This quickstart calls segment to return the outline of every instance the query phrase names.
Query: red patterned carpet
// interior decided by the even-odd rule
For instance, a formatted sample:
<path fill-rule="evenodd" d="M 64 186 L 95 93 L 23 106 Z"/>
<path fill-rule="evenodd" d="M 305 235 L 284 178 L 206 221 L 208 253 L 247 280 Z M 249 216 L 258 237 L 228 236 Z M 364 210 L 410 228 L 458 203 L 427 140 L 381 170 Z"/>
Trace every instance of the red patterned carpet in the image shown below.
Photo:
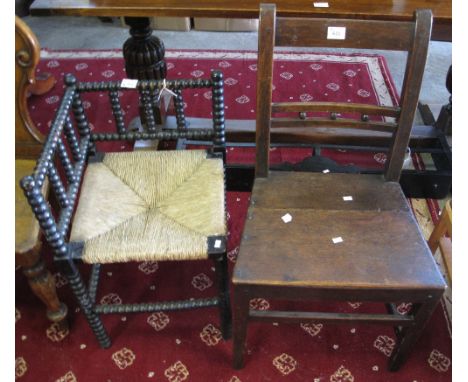
<path fill-rule="evenodd" d="M 68 305 L 70 312 L 70 330 L 62 333 L 46 319 L 43 306 L 31 292 L 20 270 L 16 271 L 16 379 L 20 381 L 100 381 L 107 382 L 130 381 L 223 381 L 227 382 L 266 381 L 356 382 L 367 381 L 395 381 L 426 382 L 451 380 L 451 338 L 443 308 L 439 306 L 406 364 L 398 373 L 387 373 L 386 362 L 395 342 L 392 330 L 381 326 L 310 324 L 297 325 L 252 323 L 248 330 L 246 367 L 239 371 L 231 369 L 232 343 L 221 340 L 217 309 L 118 316 L 104 316 L 103 321 L 113 340 L 111 349 L 101 350 L 78 308 L 65 281 L 52 264 L 50 268 L 54 274 L 60 298 Z M 278 56 L 275 83 L 275 97 L 305 100 L 364 100 L 373 104 L 391 105 L 396 95 L 383 58 L 374 56 L 285 53 Z M 189 296 L 196 298 L 214 295 L 212 263 L 208 262 L 167 263 L 136 263 L 104 266 L 98 296 L 100 302 L 127 303 L 138 301 L 168 300 Z M 255 90 L 256 60 L 253 52 L 208 52 L 168 51 L 168 78 L 206 77 L 212 68 L 222 68 L 225 78 L 226 118 L 253 119 L 255 112 Z M 81 80 L 115 80 L 125 77 L 120 52 L 46 52 L 38 70 L 52 72 L 60 81 L 48 95 L 30 99 L 31 114 L 40 129 L 46 131 L 62 93 L 61 76 L 70 71 Z M 227 196 L 229 240 L 228 244 L 230 271 L 235 263 L 250 194 L 229 192 Z M 343 151 L 323 150 L 322 155 L 327 155 L 339 162 L 374 168 L 381 167 L 385 161 L 385 153 L 359 153 Z M 108 98 L 94 95 L 84 103 L 96 132 L 110 130 L 113 121 L 108 111 Z M 304 308 L 324 310 L 331 308 L 344 312 L 383 312 L 385 307 L 369 303 L 344 303 L 337 304 L 309 303 Z M 209 93 L 200 91 L 188 97 L 186 113 L 190 116 L 209 117 Z M 278 149 L 272 151 L 272 163 L 299 161 L 311 152 L 307 149 Z M 228 161 L 246 163 L 253 161 L 253 149 L 229 148 Z M 258 299 L 251 302 L 252 308 L 263 309 L 292 306 L 291 303 Z M 437 219 L 437 202 L 412 201 L 418 205 L 423 202 Z M 134 102 L 126 111 L 127 122 L 137 115 L 137 106 Z M 409 306 L 401 303 L 398 310 L 405 313 Z M 50 263 L 50 251 L 45 255 Z"/>

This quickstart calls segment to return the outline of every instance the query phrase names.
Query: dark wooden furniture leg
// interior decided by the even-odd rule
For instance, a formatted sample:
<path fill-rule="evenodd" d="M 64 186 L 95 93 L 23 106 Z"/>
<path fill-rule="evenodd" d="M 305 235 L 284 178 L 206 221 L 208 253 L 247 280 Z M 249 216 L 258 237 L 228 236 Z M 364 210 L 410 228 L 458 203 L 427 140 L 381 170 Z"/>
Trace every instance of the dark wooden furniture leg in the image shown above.
<path fill-rule="evenodd" d="M 152 35 L 152 31 L 149 18 L 133 17 L 125 17 L 125 21 L 130 27 L 130 38 L 123 44 L 123 52 L 127 77 L 142 80 L 152 80 L 165 79 L 167 68 L 164 60 L 165 50 L 163 42 L 157 37 Z M 162 124 L 164 120 L 163 109 L 159 103 L 155 102 L 153 109 L 156 124 Z M 144 111 L 140 109 L 140 114 L 143 124 L 145 120 Z"/>
<path fill-rule="evenodd" d="M 99 315 L 93 307 L 94 303 L 75 264 L 67 259 L 57 259 L 62 271 L 69 282 L 71 288 L 86 318 L 99 343 L 102 348 L 109 348 L 111 345 L 111 340 L 104 327 Z"/>
<path fill-rule="evenodd" d="M 389 359 L 388 366 L 389 371 L 397 371 L 406 360 L 409 353 L 421 334 L 425 326 L 440 300 L 442 294 L 436 296 L 432 295 L 426 302 L 419 304 L 415 304 L 409 314 L 414 316 L 414 325 L 404 328 L 400 337 Z"/>
<path fill-rule="evenodd" d="M 450 66 L 447 73 L 446 78 L 446 87 L 449 93 L 450 93 L 449 102 L 441 108 L 438 118 L 435 120 L 434 116 L 428 105 L 420 103 L 418 105 L 418 109 L 422 117 L 424 124 L 427 125 L 434 126 L 436 130 L 445 134 L 451 135 L 452 123 L 452 66 Z"/>
<path fill-rule="evenodd" d="M 130 27 L 130 33 L 131 37 L 124 43 L 123 49 L 123 53 L 125 61 L 125 67 L 127 74 L 130 78 L 145 79 L 164 79 L 166 76 L 166 64 L 164 60 L 165 49 L 162 41 L 157 37 L 152 35 L 152 31 L 149 18 L 144 18 L 126 17 L 125 21 Z"/>
<path fill-rule="evenodd" d="M 16 253 L 16 263 L 22 266 L 22 271 L 27 278 L 30 286 L 33 292 L 47 307 L 47 316 L 49 320 L 59 324 L 62 329 L 69 327 L 66 318 L 68 310 L 66 305 L 59 301 L 56 291 L 55 283 L 53 277 L 47 269 L 40 255 L 40 243 L 36 247 L 25 253 Z"/>
<path fill-rule="evenodd" d="M 226 340 L 230 338 L 232 334 L 231 312 L 229 290 L 228 285 L 229 281 L 227 261 L 227 254 L 225 253 L 214 259 L 214 262 L 216 271 L 219 294 L 219 306 L 220 314 L 221 330 L 223 338 Z"/>
<path fill-rule="evenodd" d="M 247 291 L 243 288 L 233 285 L 233 296 L 234 318 L 233 327 L 233 369 L 242 369 L 244 365 L 245 342 L 246 338 L 249 315 L 249 303 L 250 299 Z"/>

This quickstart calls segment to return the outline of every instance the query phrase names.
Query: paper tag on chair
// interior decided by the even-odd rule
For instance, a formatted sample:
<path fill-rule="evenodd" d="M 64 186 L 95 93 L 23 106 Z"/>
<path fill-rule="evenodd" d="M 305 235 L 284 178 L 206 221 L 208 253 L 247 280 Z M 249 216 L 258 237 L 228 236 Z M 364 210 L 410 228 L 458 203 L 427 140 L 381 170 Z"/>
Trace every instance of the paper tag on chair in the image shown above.
<path fill-rule="evenodd" d="M 288 213 L 284 215 L 280 218 L 282 219 L 284 223 L 288 223 L 292 221 L 292 216 Z"/>
<path fill-rule="evenodd" d="M 343 241 L 342 237 L 334 237 L 336 238 L 332 238 L 332 242 L 335 244 L 343 242 Z"/>
<path fill-rule="evenodd" d="M 346 27 L 328 27 L 327 32 L 327 39 L 340 40 L 345 40 L 346 36 Z"/>
<path fill-rule="evenodd" d="M 327 2 L 314 2 L 313 5 L 314 7 L 319 8 L 327 8 L 329 7 L 329 3 Z"/>
<path fill-rule="evenodd" d="M 160 107 L 164 108 L 165 111 L 167 111 L 169 107 L 171 100 L 173 96 L 173 95 L 169 93 L 165 93 L 161 96 L 160 101 Z"/>
<path fill-rule="evenodd" d="M 157 101 L 159 101 L 161 97 L 164 97 L 169 96 L 169 100 L 171 96 L 176 96 L 178 95 L 168 88 L 167 87 L 166 79 L 163 79 L 163 85 L 161 89 L 160 88 L 159 93 L 157 97 Z"/>
<path fill-rule="evenodd" d="M 121 85 L 119 85 L 123 88 L 127 88 L 134 89 L 136 88 L 138 83 L 138 79 L 130 79 L 126 78 L 121 81 Z"/>

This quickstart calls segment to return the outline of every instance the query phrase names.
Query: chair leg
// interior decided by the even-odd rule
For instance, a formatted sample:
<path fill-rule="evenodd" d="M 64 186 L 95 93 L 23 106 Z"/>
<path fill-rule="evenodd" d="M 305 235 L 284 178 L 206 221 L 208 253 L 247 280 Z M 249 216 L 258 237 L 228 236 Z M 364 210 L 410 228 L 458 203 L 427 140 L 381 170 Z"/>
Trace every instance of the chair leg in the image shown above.
<path fill-rule="evenodd" d="M 23 266 L 23 271 L 33 292 L 47 307 L 47 315 L 48 319 L 59 324 L 60 327 L 64 329 L 69 327 L 66 318 L 68 310 L 66 305 L 58 299 L 54 281 L 50 273 L 46 268 L 44 262 L 41 258 L 39 249 L 36 248 L 26 253 L 15 256 L 20 259 L 19 263 Z"/>
<path fill-rule="evenodd" d="M 388 366 L 389 371 L 397 371 L 403 364 L 406 360 L 409 353 L 420 336 L 426 324 L 430 318 L 440 299 L 434 296 L 431 300 L 414 306 L 412 312 L 409 313 L 415 315 L 415 325 L 405 328 L 389 359 Z"/>
<path fill-rule="evenodd" d="M 223 338 L 226 340 L 231 338 L 232 326 L 232 316 L 230 304 L 228 269 L 227 262 L 227 254 L 225 253 L 214 259 L 217 281 L 218 286 L 219 306 L 220 312 L 221 330 Z"/>
<path fill-rule="evenodd" d="M 249 312 L 249 303 L 250 299 L 247 293 L 246 293 L 238 287 L 234 286 L 233 297 L 234 295 L 234 314 L 233 337 L 233 369 L 242 369 L 244 366 L 244 356 Z"/>
<path fill-rule="evenodd" d="M 71 288 L 88 322 L 102 348 L 109 348 L 111 345 L 111 341 L 106 331 L 98 314 L 93 310 L 93 304 L 88 292 L 75 264 L 71 261 L 65 260 L 62 265 L 63 267 L 63 271 L 69 282 Z"/>

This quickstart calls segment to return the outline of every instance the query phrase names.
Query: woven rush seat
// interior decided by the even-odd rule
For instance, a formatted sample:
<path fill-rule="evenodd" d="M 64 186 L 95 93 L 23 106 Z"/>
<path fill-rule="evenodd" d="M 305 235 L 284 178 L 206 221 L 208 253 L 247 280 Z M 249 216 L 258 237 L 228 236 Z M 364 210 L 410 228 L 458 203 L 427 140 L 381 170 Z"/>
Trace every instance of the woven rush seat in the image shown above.
<path fill-rule="evenodd" d="M 183 151 L 161 151 L 157 152 L 143 151 L 104 154 L 102 161 L 89 164 L 85 173 L 80 197 L 70 238 L 71 242 L 84 242 L 82 261 L 89 263 L 106 263 L 138 261 L 185 260 L 208 259 L 208 237 L 226 234 L 223 159 L 207 157 L 207 152 L 203 150 L 185 150 Z"/>

